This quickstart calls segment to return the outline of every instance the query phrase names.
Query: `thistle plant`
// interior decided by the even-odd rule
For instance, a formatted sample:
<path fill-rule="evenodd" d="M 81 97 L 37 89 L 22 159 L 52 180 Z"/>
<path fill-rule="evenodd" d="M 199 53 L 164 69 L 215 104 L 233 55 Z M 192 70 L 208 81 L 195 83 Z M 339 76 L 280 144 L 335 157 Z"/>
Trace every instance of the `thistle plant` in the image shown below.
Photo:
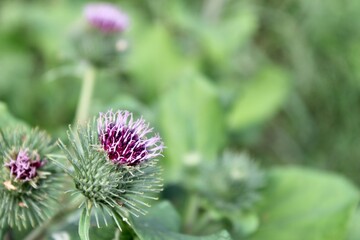
<path fill-rule="evenodd" d="M 100 67 L 106 66 L 114 62 L 114 60 L 119 54 L 117 44 L 121 39 L 121 35 L 129 26 L 129 17 L 121 9 L 114 5 L 109 3 L 90 3 L 85 6 L 83 16 L 85 23 L 78 28 L 73 36 L 73 42 L 75 49 L 81 58 L 86 61 L 95 66 Z"/>
<path fill-rule="evenodd" d="M 86 6 L 84 12 L 87 20 L 90 25 L 99 30 L 105 33 L 110 33 L 121 32 L 128 28 L 129 20 L 128 16 L 117 7 L 111 4 L 107 3 L 91 3 Z"/>
<path fill-rule="evenodd" d="M 129 19 L 128 15 L 115 5 L 108 3 L 91 3 L 84 6 L 83 17 L 85 22 L 74 31 L 72 37 L 72 43 L 77 56 L 77 60 L 82 63 L 85 63 L 82 88 L 77 109 L 75 123 L 83 123 L 87 121 L 90 107 L 90 103 L 93 90 L 95 84 L 96 70 L 99 68 L 105 68 L 116 64 L 120 58 L 120 53 L 124 51 L 127 47 L 127 41 L 121 38 L 121 34 L 129 27 Z"/>
<path fill-rule="evenodd" d="M 0 228 L 11 227 L 16 227 L 20 230 L 29 226 L 34 227 L 50 217 L 52 213 L 52 206 L 56 201 L 60 186 L 60 174 L 56 167 L 50 160 L 56 157 L 54 152 L 56 145 L 54 145 L 50 137 L 44 132 L 37 129 L 29 130 L 23 127 L 18 127 L 14 128 L 7 128 L 0 131 Z"/>
<path fill-rule="evenodd" d="M 74 132 L 70 127 L 68 134 L 70 145 L 66 146 L 60 141 L 60 145 L 73 167 L 73 171 L 64 168 L 74 181 L 75 189 L 70 191 L 74 194 L 80 194 L 85 197 L 81 205 L 84 207 L 79 227 L 79 233 L 82 239 L 88 239 L 88 231 L 91 212 L 93 207 L 97 209 L 94 213 L 97 225 L 100 226 L 98 212 L 103 216 L 104 222 L 107 226 L 106 214 L 111 215 L 119 229 L 124 221 L 130 225 L 129 216 L 138 216 L 146 213 L 145 207 L 149 207 L 148 200 L 158 199 L 155 194 L 161 191 L 163 187 L 157 158 L 161 156 L 164 146 L 158 134 L 150 136 L 153 130 L 142 118 L 135 120 L 129 111 L 120 111 L 114 112 L 110 111 L 105 114 L 100 114 L 97 120 L 93 119 L 85 126 L 80 124 Z"/>
<path fill-rule="evenodd" d="M 265 176 L 256 163 L 245 153 L 238 154 L 227 152 L 225 152 L 222 157 L 213 165 L 208 167 L 204 173 L 202 183 L 206 183 L 206 185 L 200 185 L 198 190 L 210 207 L 218 211 L 227 214 L 249 210 L 261 199 L 260 190 L 265 184 Z"/>

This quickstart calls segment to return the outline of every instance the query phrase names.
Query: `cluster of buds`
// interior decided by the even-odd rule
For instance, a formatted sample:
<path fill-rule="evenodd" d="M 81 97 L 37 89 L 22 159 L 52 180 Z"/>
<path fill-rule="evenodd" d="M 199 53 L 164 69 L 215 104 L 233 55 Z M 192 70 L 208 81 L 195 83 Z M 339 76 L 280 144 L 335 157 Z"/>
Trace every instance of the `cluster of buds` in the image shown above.
<path fill-rule="evenodd" d="M 53 157 L 54 147 L 56 147 L 46 133 L 37 129 L 29 130 L 22 127 L 18 127 L 14 129 L 5 129 L 1 131 L 0 138 L 0 228 L 7 226 L 13 227 L 15 226 L 19 229 L 26 228 L 29 224 L 33 227 L 48 218 L 51 214 L 51 208 L 59 191 L 58 187 L 60 173 L 52 163 L 51 160 Z"/>
<path fill-rule="evenodd" d="M 149 207 L 147 199 L 156 199 L 156 194 L 162 190 L 163 186 L 160 177 L 160 170 L 158 166 L 158 157 L 162 156 L 161 154 L 164 147 L 159 135 L 150 136 L 153 130 L 148 126 L 143 119 L 134 120 L 132 113 L 125 111 L 120 111 L 114 112 L 110 111 L 105 114 L 100 114 L 98 120 L 94 119 L 86 126 L 78 126 L 76 132 L 70 129 L 68 134 L 71 145 L 67 148 L 62 142 L 60 145 L 74 169 L 74 171 L 67 170 L 67 173 L 71 176 L 74 181 L 76 189 L 73 190 L 74 193 L 79 193 L 85 197 L 83 204 L 90 213 L 93 206 L 103 213 L 104 221 L 106 225 L 106 212 L 110 215 L 121 229 L 118 219 L 119 216 L 126 222 L 130 224 L 128 220 L 129 216 L 138 216 L 146 213 L 145 207 Z M 99 223 L 97 215 L 95 215 L 98 227 Z"/>

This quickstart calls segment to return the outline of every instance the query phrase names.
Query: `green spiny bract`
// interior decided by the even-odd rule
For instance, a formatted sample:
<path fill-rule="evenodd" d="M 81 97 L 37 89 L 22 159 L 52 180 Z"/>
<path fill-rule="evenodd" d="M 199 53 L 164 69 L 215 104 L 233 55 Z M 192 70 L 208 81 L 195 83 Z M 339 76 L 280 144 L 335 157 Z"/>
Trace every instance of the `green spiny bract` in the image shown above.
<path fill-rule="evenodd" d="M 265 184 L 265 177 L 263 172 L 258 167 L 256 163 L 251 160 L 247 154 L 237 154 L 226 152 L 221 159 L 214 164 L 204 168 L 203 175 L 201 182 L 198 186 L 198 190 L 202 195 L 209 206 L 215 209 L 219 212 L 226 213 L 233 213 L 251 209 L 256 202 L 260 199 L 260 190 Z M 207 183 L 204 185 L 201 183 Z"/>
<path fill-rule="evenodd" d="M 55 198 L 59 192 L 60 184 L 60 174 L 56 167 L 50 160 L 58 155 L 53 154 L 56 146 L 45 132 L 35 129 L 29 130 L 23 127 L 19 127 L 0 130 L 0 229 L 8 226 L 12 228 L 16 226 L 20 230 L 29 226 L 33 227 L 41 223 L 48 218 L 52 213 L 52 207 L 56 202 Z"/>
<path fill-rule="evenodd" d="M 121 229 L 118 217 L 129 224 L 128 218 L 130 215 L 137 216 L 140 214 L 147 214 L 143 207 L 150 207 L 146 200 L 149 199 L 156 199 L 155 194 L 161 191 L 163 186 L 160 177 L 160 170 L 157 165 L 158 159 L 153 159 L 141 162 L 136 165 L 117 164 L 109 158 L 109 153 L 104 149 L 98 136 L 95 119 L 86 126 L 78 126 L 75 132 L 70 128 L 68 135 L 71 146 L 67 147 L 60 141 L 60 146 L 66 154 L 69 161 L 73 167 L 73 171 L 65 169 L 72 178 L 75 184 L 75 188 L 72 192 L 81 194 L 86 198 L 82 204 L 87 208 L 93 206 L 101 211 L 106 225 L 105 213 L 109 214 L 115 221 L 118 227 Z M 94 211 L 97 224 L 99 228 L 98 211 Z"/>

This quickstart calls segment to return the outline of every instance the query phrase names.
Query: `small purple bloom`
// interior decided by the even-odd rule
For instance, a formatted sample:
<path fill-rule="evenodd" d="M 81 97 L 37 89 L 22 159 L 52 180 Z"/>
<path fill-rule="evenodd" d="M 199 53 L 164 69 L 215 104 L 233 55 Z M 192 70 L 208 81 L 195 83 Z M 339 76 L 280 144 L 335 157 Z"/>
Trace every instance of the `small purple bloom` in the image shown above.
<path fill-rule="evenodd" d="M 129 19 L 127 15 L 120 10 L 119 8 L 114 5 L 107 3 L 92 3 L 87 5 L 86 6 L 84 12 L 86 18 L 88 22 L 94 27 L 105 33 L 120 32 L 124 31 L 128 27 L 129 23 Z"/>
<path fill-rule="evenodd" d="M 21 149 L 16 155 L 15 159 L 10 159 L 10 162 L 6 163 L 5 162 L 5 166 L 9 168 L 11 173 L 16 179 L 24 181 L 29 181 L 37 176 L 37 169 L 44 165 L 45 162 L 40 160 L 40 158 L 39 154 L 35 153 L 34 153 L 30 155 L 29 156 L 28 149 L 23 150 Z"/>
<path fill-rule="evenodd" d="M 109 111 L 105 114 L 100 113 L 100 117 L 98 119 L 98 129 L 99 139 L 104 150 L 108 153 L 108 156 L 113 163 L 135 166 L 144 161 L 155 158 L 162 155 L 162 153 L 164 146 L 159 135 L 157 134 L 148 138 L 148 134 L 152 132 L 153 128 L 149 128 L 149 124 L 142 118 L 135 120 L 134 121 L 132 113 L 125 111 L 118 111 L 114 113 Z"/>

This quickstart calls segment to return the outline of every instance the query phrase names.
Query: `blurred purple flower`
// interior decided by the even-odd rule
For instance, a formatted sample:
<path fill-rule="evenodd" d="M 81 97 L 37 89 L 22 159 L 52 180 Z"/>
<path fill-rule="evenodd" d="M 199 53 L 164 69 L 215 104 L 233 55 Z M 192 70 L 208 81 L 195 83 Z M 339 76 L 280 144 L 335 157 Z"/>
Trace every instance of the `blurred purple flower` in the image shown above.
<path fill-rule="evenodd" d="M 98 119 L 98 132 L 100 141 L 103 147 L 107 152 L 109 157 L 114 163 L 134 166 L 144 161 L 155 158 L 162 155 L 162 153 L 164 146 L 159 135 L 157 134 L 147 139 L 147 135 L 152 132 L 153 128 L 149 128 L 149 124 L 145 122 L 142 118 L 135 120 L 134 121 L 132 113 L 125 111 L 118 111 L 114 113 L 109 111 L 105 114 L 100 113 L 100 117 Z"/>
<path fill-rule="evenodd" d="M 37 176 L 37 169 L 44 165 L 45 163 L 46 162 L 40 160 L 40 158 L 39 154 L 35 153 L 32 154 L 33 159 L 29 156 L 28 149 L 23 150 L 21 149 L 17 154 L 15 159 L 10 159 L 10 162 L 6 163 L 5 162 L 5 166 L 9 168 L 12 175 L 17 179 L 24 181 L 29 181 Z"/>
<path fill-rule="evenodd" d="M 128 16 L 117 7 L 109 3 L 91 3 L 86 5 L 84 12 L 86 18 L 89 24 L 103 32 L 108 33 L 117 32 L 121 32 L 125 30 L 129 25 L 129 20 Z"/>

